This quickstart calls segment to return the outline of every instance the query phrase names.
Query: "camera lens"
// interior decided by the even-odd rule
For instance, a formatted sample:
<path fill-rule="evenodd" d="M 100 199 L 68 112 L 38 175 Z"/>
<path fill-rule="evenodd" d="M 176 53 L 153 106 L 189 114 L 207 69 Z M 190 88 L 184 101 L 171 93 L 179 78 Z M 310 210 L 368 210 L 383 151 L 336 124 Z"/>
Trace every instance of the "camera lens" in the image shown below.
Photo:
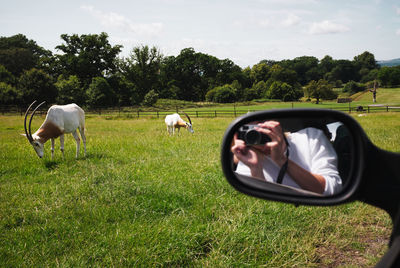
<path fill-rule="evenodd" d="M 245 137 L 245 142 L 250 145 L 259 144 L 261 136 L 261 134 L 257 131 L 253 129 L 247 131 Z"/>

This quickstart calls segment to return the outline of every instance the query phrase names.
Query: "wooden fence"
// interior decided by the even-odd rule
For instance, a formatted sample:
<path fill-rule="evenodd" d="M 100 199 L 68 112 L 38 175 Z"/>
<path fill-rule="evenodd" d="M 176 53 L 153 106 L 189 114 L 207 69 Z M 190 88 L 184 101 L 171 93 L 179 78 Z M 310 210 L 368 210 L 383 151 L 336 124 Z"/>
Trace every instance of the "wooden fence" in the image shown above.
<path fill-rule="evenodd" d="M 114 116 L 118 116 L 132 118 L 163 118 L 168 114 L 183 110 L 177 108 L 173 110 L 162 110 L 150 109 L 146 110 L 130 107 L 97 107 L 97 108 L 85 110 L 87 115 Z M 191 108 L 185 111 L 191 117 L 203 118 L 230 117 L 235 117 L 252 112 L 261 111 L 265 109 L 238 109 L 234 108 L 230 109 L 202 109 L 196 110 Z M 386 112 L 396 112 L 400 111 L 400 107 L 396 106 L 381 105 L 359 106 L 341 106 L 323 107 L 332 110 L 336 110 L 349 113 L 363 113 Z M 26 107 L 13 106 L 0 106 L 0 114 L 4 115 L 9 114 L 17 114 L 24 115 Z M 38 114 L 45 114 L 48 108 L 45 107 L 37 111 Z M 292 104 L 291 108 L 295 108 Z"/>

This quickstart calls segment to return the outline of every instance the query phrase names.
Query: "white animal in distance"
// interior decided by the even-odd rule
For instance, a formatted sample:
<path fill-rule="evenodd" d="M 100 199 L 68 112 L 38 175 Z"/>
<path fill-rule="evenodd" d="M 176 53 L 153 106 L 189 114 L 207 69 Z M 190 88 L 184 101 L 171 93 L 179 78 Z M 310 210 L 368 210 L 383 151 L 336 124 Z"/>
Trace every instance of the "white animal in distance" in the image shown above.
<path fill-rule="evenodd" d="M 178 133 L 182 127 L 187 129 L 190 133 L 194 133 L 194 132 L 191 120 L 188 114 L 184 113 L 188 119 L 189 122 L 184 121 L 177 112 L 173 114 L 168 115 L 165 117 L 165 121 L 167 128 L 167 130 L 170 135 L 174 135 L 176 127 L 178 129 Z"/>
<path fill-rule="evenodd" d="M 28 131 L 26 125 L 27 117 L 30 109 L 36 102 L 35 100 L 28 108 L 25 114 L 24 124 L 25 134 L 21 134 L 25 135 L 39 157 L 42 158 L 44 154 L 44 145 L 50 138 L 51 142 L 51 157 L 54 158 L 54 140 L 60 136 L 60 149 L 64 158 L 64 133 L 71 133 L 76 141 L 76 158 L 78 157 L 80 146 L 80 139 L 77 130 L 78 128 L 84 145 L 84 154 L 86 157 L 85 117 L 85 113 L 77 104 L 58 105 L 54 105 L 49 108 L 45 119 L 39 129 L 33 134 L 31 134 L 31 123 L 36 111 L 44 102 L 40 103 L 33 111 L 29 121 L 29 126 Z"/>

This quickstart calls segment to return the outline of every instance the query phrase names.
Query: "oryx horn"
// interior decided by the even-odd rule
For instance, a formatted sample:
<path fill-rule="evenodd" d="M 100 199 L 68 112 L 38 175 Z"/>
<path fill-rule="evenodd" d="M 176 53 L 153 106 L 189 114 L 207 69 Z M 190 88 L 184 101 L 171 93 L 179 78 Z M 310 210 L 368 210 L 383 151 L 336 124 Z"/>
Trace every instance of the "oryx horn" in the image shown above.
<path fill-rule="evenodd" d="M 33 105 L 34 104 L 36 103 L 36 99 L 28 108 L 25 114 L 24 125 L 25 133 L 27 138 L 30 143 L 32 143 L 33 140 L 31 132 L 31 123 L 34 115 L 38 108 L 46 102 L 44 101 L 41 103 L 34 109 L 30 118 L 28 129 L 28 131 L 26 127 L 26 122 L 27 116 L 29 112 L 29 111 Z"/>
<path fill-rule="evenodd" d="M 184 112 L 183 112 L 188 119 L 191 125 L 192 125 L 191 119 L 190 118 L 188 114 Z"/>

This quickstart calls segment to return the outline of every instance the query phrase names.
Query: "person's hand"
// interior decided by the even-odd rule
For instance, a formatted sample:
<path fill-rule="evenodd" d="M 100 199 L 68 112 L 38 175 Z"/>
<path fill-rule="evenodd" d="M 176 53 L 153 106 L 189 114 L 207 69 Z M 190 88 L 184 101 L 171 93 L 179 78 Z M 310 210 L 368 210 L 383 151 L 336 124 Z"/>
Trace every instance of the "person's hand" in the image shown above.
<path fill-rule="evenodd" d="M 239 160 L 250 168 L 261 168 L 262 152 L 256 149 L 246 145 L 244 141 L 240 139 L 237 139 L 237 135 L 235 135 L 234 140 L 234 144 L 231 148 L 232 153 L 236 156 L 238 160 Z"/>
<path fill-rule="evenodd" d="M 261 149 L 267 155 L 269 155 L 272 160 L 280 167 L 286 162 L 287 158 L 286 154 L 287 146 L 282 129 L 279 122 L 275 121 L 266 121 L 259 124 L 256 130 L 267 135 L 271 138 L 271 141 L 266 143 Z"/>

